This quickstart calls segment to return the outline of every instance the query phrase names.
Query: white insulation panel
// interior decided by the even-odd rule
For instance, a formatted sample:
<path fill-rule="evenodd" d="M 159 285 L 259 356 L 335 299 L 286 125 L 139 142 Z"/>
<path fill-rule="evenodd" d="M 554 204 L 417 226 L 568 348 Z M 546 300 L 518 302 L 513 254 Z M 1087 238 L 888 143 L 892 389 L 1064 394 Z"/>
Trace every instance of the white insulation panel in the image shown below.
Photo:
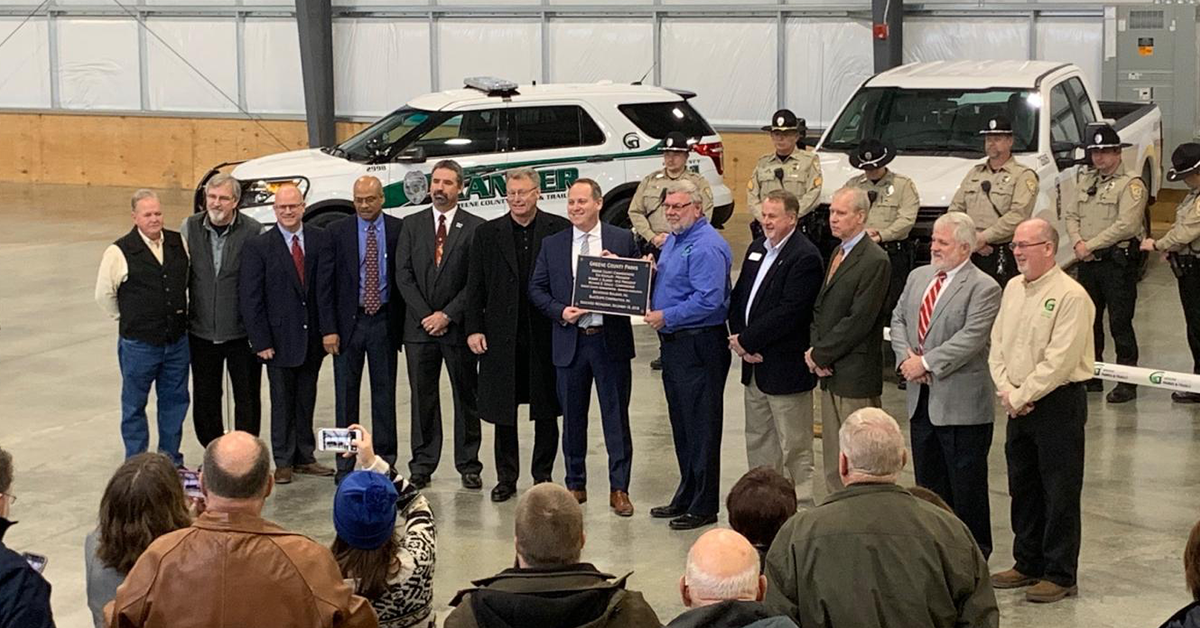
<path fill-rule="evenodd" d="M 27 108 L 46 108 L 51 107 L 50 71 L 47 23 L 44 19 L 32 19 L 14 34 L 22 19 L 1 19 L 0 24 L 0 41 L 12 36 L 6 45 L 0 49 L 0 107 Z"/>
<path fill-rule="evenodd" d="M 1092 90 L 1100 90 L 1103 38 L 1103 21 L 1098 18 L 1093 20 L 1046 18 L 1040 18 L 1036 24 L 1037 46 L 1037 56 L 1040 60 L 1063 61 L 1077 64 L 1088 79 Z"/>
<path fill-rule="evenodd" d="M 526 83 L 536 80 L 541 82 L 541 61 L 540 22 L 533 20 L 447 20 L 438 21 L 439 57 L 439 88 L 443 90 L 461 88 L 466 77 L 490 75 L 501 77 L 520 83 Z"/>
<path fill-rule="evenodd" d="M 419 20 L 387 20 L 348 19 L 335 21 L 333 29 L 335 105 L 338 116 L 380 116 L 401 106 L 413 97 L 429 92 L 431 88 L 430 38 L 428 22 Z"/>
<path fill-rule="evenodd" d="M 905 21 L 903 59 L 905 63 L 921 61 L 980 59 L 1029 60 L 1029 21 L 1024 19 L 1013 19 L 993 17 L 983 18 L 964 18 L 913 18 Z"/>
<path fill-rule="evenodd" d="M 238 95 L 237 84 L 236 23 L 231 19 L 215 21 L 187 19 L 155 19 L 145 22 L 153 34 L 147 33 L 147 53 L 150 109 L 164 111 L 235 112 Z"/>
<path fill-rule="evenodd" d="M 294 20 L 282 19 L 258 19 L 245 21 L 245 62 L 246 102 L 250 111 L 260 113 L 300 114 L 305 111 L 297 26 Z"/>
<path fill-rule="evenodd" d="M 625 20 L 596 20 L 564 19 L 550 22 L 549 29 L 551 67 L 549 76 L 552 82 L 593 82 L 606 79 L 621 83 L 632 83 L 646 75 L 648 81 L 652 78 L 653 52 L 653 24 L 647 21 Z"/>
<path fill-rule="evenodd" d="M 139 26 L 135 21 L 120 19 L 63 19 L 58 21 L 59 79 L 60 100 L 63 107 L 70 109 L 100 109 L 137 110 L 141 108 L 141 88 L 137 33 Z"/>
<path fill-rule="evenodd" d="M 868 23 L 859 21 L 794 19 L 787 23 L 786 36 L 787 73 L 786 82 L 786 104 L 799 116 L 805 118 L 809 126 L 824 126 L 832 122 L 843 103 L 852 95 L 859 84 L 873 74 L 871 30 Z"/>
<path fill-rule="evenodd" d="M 761 120 L 776 109 L 777 63 L 776 22 L 761 20 L 665 20 L 662 25 L 662 84 L 667 87 L 687 89 L 699 94 L 692 102 L 711 124 L 761 124 Z"/>

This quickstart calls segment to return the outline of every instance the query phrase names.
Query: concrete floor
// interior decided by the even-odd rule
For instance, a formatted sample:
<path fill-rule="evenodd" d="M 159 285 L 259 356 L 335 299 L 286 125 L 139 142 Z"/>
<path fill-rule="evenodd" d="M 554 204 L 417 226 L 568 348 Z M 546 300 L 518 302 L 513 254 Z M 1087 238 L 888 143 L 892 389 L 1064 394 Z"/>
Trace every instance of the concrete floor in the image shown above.
<path fill-rule="evenodd" d="M 99 312 L 91 295 L 102 248 L 130 228 L 126 189 L 0 184 L 5 229 L 0 230 L 0 444 L 15 455 L 19 501 L 12 516 L 21 522 L 4 539 L 11 548 L 46 553 L 58 625 L 70 628 L 90 626 L 84 593 L 83 538 L 93 526 L 103 486 L 123 456 L 119 434 L 119 379 L 115 351 L 116 326 Z M 1171 405 L 1167 391 L 1144 389 L 1138 402 L 1109 408 L 1098 395 L 1091 395 L 1079 598 L 1048 606 L 1031 606 L 1017 592 L 997 592 L 1005 626 L 1156 626 L 1187 601 L 1180 556 L 1190 527 L 1200 516 L 1200 420 L 1194 407 Z M 617 574 L 635 570 L 629 586 L 642 591 L 665 623 L 682 610 L 676 589 L 688 546 L 700 533 L 670 532 L 662 521 L 649 519 L 648 508 L 668 500 L 678 478 L 660 379 L 648 366 L 657 344 L 649 328 L 639 327 L 632 416 L 635 450 L 632 495 L 638 514 L 626 520 L 610 514 L 604 496 L 604 450 L 596 413 L 590 443 L 593 500 L 585 505 L 587 543 L 583 558 Z M 514 501 L 494 506 L 486 494 L 495 479 L 491 464 L 491 429 L 484 427 L 485 491 L 465 491 L 447 462 L 426 492 L 435 508 L 440 537 L 435 596 L 440 609 L 471 579 L 488 575 L 512 564 Z M 1181 339 L 1182 316 L 1170 271 L 1157 261 L 1143 283 L 1137 321 L 1144 365 L 1167 370 L 1188 370 L 1191 363 Z M 326 543 L 331 540 L 332 481 L 303 478 L 278 490 L 269 502 L 266 516 Z M 999 416 L 991 459 L 991 495 L 996 544 L 992 570 L 1009 568 L 1011 541 L 1003 450 L 1004 418 Z M 722 486 L 726 491 L 745 470 L 741 389 L 735 368 L 727 385 Z M 322 375 L 317 427 L 333 424 L 332 372 L 328 360 Z M 177 225 L 191 205 L 187 193 L 165 193 L 169 225 Z M 726 231 L 739 262 L 748 240 L 742 215 Z M 189 422 L 185 429 L 184 452 L 192 466 L 202 455 Z M 889 386 L 884 395 L 884 408 L 903 417 L 902 393 Z M 402 384 L 400 417 L 408 415 L 407 390 Z M 443 384 L 443 405 L 449 407 L 448 384 Z M 402 448 L 408 428 L 401 426 Z"/>

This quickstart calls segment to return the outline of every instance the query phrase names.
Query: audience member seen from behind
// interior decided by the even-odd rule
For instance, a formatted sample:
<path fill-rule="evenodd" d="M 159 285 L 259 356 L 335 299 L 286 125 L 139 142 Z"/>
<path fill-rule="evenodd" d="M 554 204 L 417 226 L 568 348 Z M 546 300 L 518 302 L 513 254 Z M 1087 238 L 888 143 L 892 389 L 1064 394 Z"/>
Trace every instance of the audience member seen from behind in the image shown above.
<path fill-rule="evenodd" d="M 937 506 L 945 511 L 953 513 L 953 510 L 945 500 L 935 492 L 922 486 L 916 485 L 905 489 L 914 496 Z"/>
<path fill-rule="evenodd" d="M 759 554 L 747 539 L 736 531 L 725 529 L 716 529 L 705 533 L 693 545 L 688 553 L 685 573 L 680 579 L 680 592 L 682 601 L 687 610 L 668 624 L 668 628 L 796 628 L 796 624 L 786 616 L 771 612 L 761 603 L 768 584 L 759 567 Z"/>
<path fill-rule="evenodd" d="M 12 457 L 7 451 L 0 449 L 0 628 L 51 628 L 55 626 L 50 605 L 51 588 L 47 581 L 31 566 L 24 556 L 8 548 L 3 542 L 4 533 L 17 522 L 9 520 L 9 511 L 17 499 L 13 492 L 14 472 Z"/>
<path fill-rule="evenodd" d="M 235 431 L 213 440 L 206 449 L 200 480 L 206 503 L 205 511 L 189 527 L 163 535 L 148 546 L 117 590 L 115 600 L 104 608 L 109 628 L 236 628 L 268 625 L 272 628 L 375 628 L 379 624 L 368 601 L 356 595 L 343 580 L 337 564 L 329 550 L 305 536 L 287 531 L 262 517 L 262 510 L 274 486 L 267 447 L 262 441 L 245 432 Z"/>
<path fill-rule="evenodd" d="M 769 466 L 760 466 L 750 470 L 735 483 L 726 500 L 730 526 L 748 540 L 758 552 L 761 566 L 765 565 L 765 556 L 780 528 L 797 511 L 798 503 L 792 483 L 779 472 Z"/>
<path fill-rule="evenodd" d="M 768 553 L 766 575 L 769 583 L 764 603 L 773 611 L 786 614 L 806 628 L 912 626 L 929 628 L 998 627 L 999 614 L 986 563 L 967 526 L 954 515 L 917 498 L 895 483 L 908 458 L 904 437 L 894 419 L 878 408 L 863 408 L 849 415 L 839 429 L 838 479 L 845 487 L 829 496 L 819 507 L 797 514 L 784 525 Z M 881 604 L 864 603 L 864 598 L 889 601 Z"/>
<path fill-rule="evenodd" d="M 618 578 L 580 560 L 585 539 L 581 505 L 567 488 L 551 483 L 542 483 L 525 492 L 518 501 L 515 522 L 516 565 L 488 578 L 474 581 L 475 588 L 460 591 L 451 602 L 454 609 L 445 620 L 444 628 L 552 627 L 557 628 L 641 628 L 661 626 L 656 614 L 640 593 L 625 588 L 626 576 Z"/>
<path fill-rule="evenodd" d="M 1185 548 L 1183 559 L 1185 580 L 1193 601 L 1181 609 L 1163 624 L 1160 628 L 1200 628 L 1200 521 L 1192 529 Z"/>
<path fill-rule="evenodd" d="M 356 469 L 344 478 L 335 495 L 333 517 L 336 536 L 331 548 L 343 577 L 354 584 L 355 593 L 368 599 L 376 612 L 381 628 L 425 627 L 435 625 L 432 608 L 436 537 L 433 513 L 427 500 L 412 483 L 398 474 L 394 467 L 375 454 L 371 434 L 360 425 L 354 424 L 348 428 L 360 431 L 361 437 L 354 441 L 358 453 L 345 453 L 343 457 L 356 459 Z"/>
<path fill-rule="evenodd" d="M 158 453 L 142 453 L 126 460 L 110 478 L 101 500 L 98 527 L 87 535 L 85 542 L 85 562 L 88 605 L 96 628 L 104 628 L 103 607 L 115 598 L 116 590 L 145 549 L 159 536 L 189 526 L 192 522 L 180 477 L 170 459 Z"/>

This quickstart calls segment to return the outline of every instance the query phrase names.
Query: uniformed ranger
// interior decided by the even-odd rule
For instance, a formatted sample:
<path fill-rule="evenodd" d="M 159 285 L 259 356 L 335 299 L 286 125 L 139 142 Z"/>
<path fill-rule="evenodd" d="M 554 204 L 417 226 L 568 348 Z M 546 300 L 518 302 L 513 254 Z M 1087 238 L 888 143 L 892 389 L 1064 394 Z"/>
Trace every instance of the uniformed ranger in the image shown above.
<path fill-rule="evenodd" d="M 1142 255 L 1139 249 L 1141 240 L 1145 235 L 1145 210 L 1148 196 L 1145 183 L 1138 177 L 1126 172 L 1121 160 L 1122 150 L 1132 144 L 1122 143 L 1116 131 L 1106 124 L 1090 126 L 1085 147 L 1092 167 L 1081 167 L 1077 175 L 1078 201 L 1073 205 L 1065 207 L 1064 218 L 1069 239 L 1074 251 L 1078 281 L 1085 289 L 1095 305 L 1096 313 L 1093 330 L 1096 361 L 1103 361 L 1104 336 L 1103 313 L 1107 309 L 1118 364 L 1133 366 L 1137 365 L 1138 351 L 1133 322 Z M 1123 382 L 1116 385 L 1106 398 L 1109 403 L 1124 403 L 1137 397 L 1137 388 L 1132 384 Z M 1089 392 L 1102 391 L 1102 380 L 1092 378 L 1086 385 Z"/>
<path fill-rule="evenodd" d="M 971 259 L 980 269 L 994 278 L 1003 286 L 1018 273 L 1012 253 L 1007 246 L 1018 224 L 1031 216 L 1036 202 L 1039 184 L 1037 174 L 1031 169 L 1016 162 L 1011 153 L 1014 141 L 1011 122 L 1005 115 L 997 115 L 989 120 L 980 134 L 984 136 L 984 145 L 988 160 L 971 168 L 960 185 L 949 207 L 949 211 L 965 211 L 973 218 L 978 230 L 976 249 Z"/>
<path fill-rule="evenodd" d="M 1168 170 L 1166 177 L 1168 181 L 1183 181 L 1189 189 L 1189 194 L 1177 205 L 1174 226 L 1159 240 L 1145 238 L 1140 246 L 1143 251 L 1158 251 L 1166 253 L 1177 280 L 1181 304 L 1184 311 L 1187 339 L 1193 358 L 1193 372 L 1200 375 L 1200 143 L 1188 142 L 1177 147 L 1172 156 L 1172 168 Z M 1173 401 L 1183 403 L 1200 403 L 1200 393 L 1176 391 L 1171 396 Z"/>
<path fill-rule="evenodd" d="M 862 189 L 867 192 L 871 205 L 865 224 L 868 237 L 880 244 L 889 255 L 892 270 L 890 288 L 883 309 L 889 316 L 898 301 L 913 263 L 913 248 L 907 239 L 916 219 L 920 203 L 917 190 L 912 180 L 887 168 L 888 164 L 895 158 L 895 149 L 875 139 L 868 139 L 861 142 L 849 159 L 851 166 L 865 172 L 848 180 L 845 186 Z"/>
<path fill-rule="evenodd" d="M 691 182 L 698 188 L 703 199 L 703 213 L 711 222 L 713 209 L 713 195 L 710 184 L 703 176 L 687 168 L 687 162 L 694 140 L 688 140 L 684 134 L 679 132 L 669 132 L 663 140 L 663 151 L 664 168 L 651 173 L 644 177 L 637 188 L 631 201 L 628 212 L 633 231 L 643 240 L 652 247 L 655 253 L 660 249 L 670 233 L 670 229 L 661 206 L 667 186 L 673 182 L 683 179 Z"/>
<path fill-rule="evenodd" d="M 761 216 L 761 202 L 771 190 L 784 189 L 796 195 L 800 206 L 799 215 L 802 232 L 820 246 L 816 233 L 811 232 L 811 220 L 804 219 L 817 205 L 822 183 L 822 174 L 817 156 L 803 149 L 802 139 L 806 130 L 806 123 L 789 110 L 783 108 L 773 115 L 770 123 L 761 129 L 769 132 L 775 149 L 772 154 L 765 155 L 759 159 L 749 181 L 748 204 L 754 220 L 751 224 L 751 230 L 756 238 L 762 235 L 759 223 Z"/>

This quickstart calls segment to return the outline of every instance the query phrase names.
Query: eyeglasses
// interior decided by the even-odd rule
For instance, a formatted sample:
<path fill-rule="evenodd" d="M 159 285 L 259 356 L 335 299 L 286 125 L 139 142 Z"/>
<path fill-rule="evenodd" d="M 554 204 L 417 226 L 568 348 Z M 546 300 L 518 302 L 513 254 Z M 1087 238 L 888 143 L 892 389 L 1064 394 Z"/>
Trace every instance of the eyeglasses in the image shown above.
<path fill-rule="evenodd" d="M 17 502 L 17 496 L 13 494 L 9 493 L 0 493 L 0 497 L 7 497 L 12 505 Z"/>
<path fill-rule="evenodd" d="M 678 211 L 686 208 L 693 205 L 693 203 L 689 201 L 689 202 L 681 204 L 664 204 L 663 208 L 667 210 L 674 210 Z"/>
<path fill-rule="evenodd" d="M 1039 242 L 1027 243 L 1023 243 L 1011 242 L 1007 245 L 1010 250 L 1015 251 L 1019 249 L 1024 250 L 1030 247 L 1037 246 L 1050 243 L 1047 241 L 1041 241 Z"/>
<path fill-rule="evenodd" d="M 530 195 L 536 191 L 536 190 L 532 188 L 527 190 L 508 190 L 506 196 L 509 198 L 518 198 L 525 197 Z"/>

